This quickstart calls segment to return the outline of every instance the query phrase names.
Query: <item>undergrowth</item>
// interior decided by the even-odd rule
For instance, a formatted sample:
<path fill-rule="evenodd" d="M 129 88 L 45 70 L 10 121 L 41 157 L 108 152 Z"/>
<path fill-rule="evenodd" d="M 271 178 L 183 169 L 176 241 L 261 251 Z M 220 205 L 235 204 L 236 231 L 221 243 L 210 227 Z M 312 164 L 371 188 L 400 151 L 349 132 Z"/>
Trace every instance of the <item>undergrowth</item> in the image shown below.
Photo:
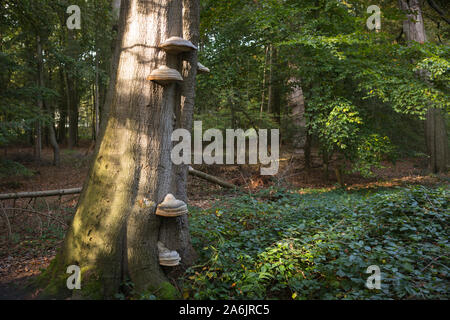
<path fill-rule="evenodd" d="M 449 214 L 448 210 L 449 194 L 446 187 L 432 188 L 418 186 L 374 191 L 346 192 L 342 191 L 300 193 L 294 190 L 278 189 L 268 189 L 252 195 L 243 195 L 233 199 L 223 199 L 208 210 L 191 208 L 190 226 L 193 244 L 200 255 L 198 264 L 190 268 L 182 279 L 184 298 L 191 299 L 449 299 Z M 365 284 L 371 274 L 366 272 L 370 265 L 377 265 L 381 271 L 381 289 L 368 289 Z"/>

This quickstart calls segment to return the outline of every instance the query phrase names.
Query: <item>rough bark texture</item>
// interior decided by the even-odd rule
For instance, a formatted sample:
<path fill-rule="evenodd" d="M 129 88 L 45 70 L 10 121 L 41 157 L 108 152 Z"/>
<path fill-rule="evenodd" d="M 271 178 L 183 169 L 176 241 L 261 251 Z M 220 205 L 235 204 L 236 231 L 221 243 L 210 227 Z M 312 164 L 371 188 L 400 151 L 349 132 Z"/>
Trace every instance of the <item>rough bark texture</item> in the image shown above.
<path fill-rule="evenodd" d="M 288 101 L 291 117 L 294 127 L 295 132 L 293 139 L 293 145 L 295 149 L 295 152 L 302 153 L 303 154 L 306 142 L 306 120 L 304 116 L 305 111 L 304 98 L 303 92 L 300 83 L 299 79 L 292 78 L 288 81 L 292 86 L 291 92 L 288 97 Z"/>
<path fill-rule="evenodd" d="M 82 272 L 81 295 L 88 298 L 90 288 L 101 297 L 111 297 L 117 292 L 122 281 L 128 278 L 134 283 L 137 292 L 158 290 L 158 295 L 165 297 L 173 296 L 173 290 L 159 264 L 156 243 L 160 234 L 161 222 L 167 219 L 154 215 L 155 208 L 172 189 L 173 168 L 170 157 L 174 110 L 177 105 L 177 91 L 182 90 L 177 83 L 163 87 L 146 79 L 150 72 L 163 64 L 173 64 L 177 62 L 167 57 L 165 52 L 157 48 L 160 43 L 181 29 L 181 0 L 155 0 L 151 2 L 142 0 L 123 0 L 121 4 L 118 40 L 116 49 L 110 86 L 105 105 L 105 120 L 101 124 L 100 135 L 92 165 L 81 195 L 73 222 L 66 236 L 63 248 L 52 268 L 65 272 L 66 267 L 71 264 L 80 265 Z M 178 227 L 184 242 L 190 244 L 187 222 Z M 184 3 L 198 6 L 198 1 L 192 0 Z M 174 234 L 169 237 L 179 238 L 179 234 Z M 185 96 L 192 99 L 193 92 Z M 198 19 L 193 28 L 198 29 Z"/>
<path fill-rule="evenodd" d="M 407 12 L 407 18 L 409 19 L 403 21 L 403 31 L 405 34 L 408 41 L 415 41 L 421 43 L 425 43 L 427 40 L 424 28 L 422 13 L 420 5 L 419 0 L 399 0 L 400 7 L 403 11 Z"/>
<path fill-rule="evenodd" d="M 442 110 L 430 107 L 427 113 L 425 123 L 425 131 L 427 148 L 429 156 L 429 168 L 434 173 L 445 172 L 448 170 L 449 160 L 448 139 L 445 121 L 445 116 Z M 399 0 L 399 6 L 407 14 L 407 18 L 403 23 L 403 30 L 406 36 L 408 42 L 414 41 L 416 42 L 423 43 L 427 41 L 427 37 L 425 31 L 421 8 L 419 0 Z"/>
<path fill-rule="evenodd" d="M 444 113 L 442 110 L 434 108 L 430 108 L 427 112 L 425 127 L 426 140 L 428 153 L 430 157 L 429 165 L 431 171 L 435 173 L 446 172 L 448 171 L 449 160 L 448 139 Z"/>
<path fill-rule="evenodd" d="M 197 51 L 191 51 L 181 55 L 182 76 L 184 80 L 177 95 L 181 97 L 181 102 L 175 106 L 176 128 L 184 128 L 191 132 L 193 120 L 195 96 L 195 87 L 197 71 Z M 181 260 L 181 264 L 177 271 L 183 270 L 188 266 L 192 265 L 197 256 L 191 244 L 188 220 L 188 216 L 182 216 L 172 219 L 165 219 L 160 229 L 160 240 L 171 250 L 175 250 L 180 254 Z M 181 0 L 180 2 L 182 9 L 181 13 L 182 17 L 182 21 L 181 30 L 176 30 L 182 32 L 183 38 L 190 41 L 197 46 L 199 41 L 199 5 L 198 1 L 192 0 Z M 188 201 L 186 188 L 187 184 L 188 169 L 188 165 L 183 164 L 174 166 L 171 181 L 171 190 L 175 197 L 186 202 Z"/>

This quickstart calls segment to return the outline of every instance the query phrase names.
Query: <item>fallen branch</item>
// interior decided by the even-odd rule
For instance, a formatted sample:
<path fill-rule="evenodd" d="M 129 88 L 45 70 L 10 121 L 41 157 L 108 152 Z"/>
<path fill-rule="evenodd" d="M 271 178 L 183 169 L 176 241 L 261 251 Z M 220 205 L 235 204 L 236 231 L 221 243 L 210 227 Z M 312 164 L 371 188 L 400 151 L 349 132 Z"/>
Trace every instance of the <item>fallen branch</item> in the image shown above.
<path fill-rule="evenodd" d="M 189 174 L 206 180 L 226 188 L 236 189 L 239 188 L 235 185 L 220 179 L 216 177 L 194 169 L 190 166 L 189 167 Z"/>
<path fill-rule="evenodd" d="M 0 200 L 26 198 L 48 197 L 51 196 L 77 194 L 81 192 L 82 188 L 81 187 L 79 188 L 66 189 L 50 190 L 44 191 L 26 192 L 12 193 L 4 194 L 0 194 Z"/>
<path fill-rule="evenodd" d="M 82 189 L 81 187 L 77 188 L 67 189 L 49 190 L 45 191 L 23 192 L 15 193 L 0 194 L 0 200 L 14 199 L 23 198 L 33 198 L 55 196 L 60 196 L 73 194 L 77 194 L 81 193 Z M 236 189 L 239 188 L 235 185 L 208 174 L 201 171 L 196 170 L 189 166 L 189 174 L 193 175 L 226 188 Z"/>

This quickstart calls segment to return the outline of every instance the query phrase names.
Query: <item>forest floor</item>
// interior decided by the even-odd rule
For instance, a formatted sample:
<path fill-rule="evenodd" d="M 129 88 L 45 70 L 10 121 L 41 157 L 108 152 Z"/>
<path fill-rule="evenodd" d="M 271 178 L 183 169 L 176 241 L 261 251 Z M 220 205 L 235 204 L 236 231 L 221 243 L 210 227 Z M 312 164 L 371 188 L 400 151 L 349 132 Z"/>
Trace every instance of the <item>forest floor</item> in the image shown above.
<path fill-rule="evenodd" d="M 62 242 L 65 231 L 75 211 L 78 195 L 69 195 L 61 198 L 57 197 L 0 201 L 1 216 L 0 221 L 0 299 L 33 299 L 35 293 L 27 290 L 25 285 L 29 279 L 35 277 L 48 266 Z M 61 149 L 61 165 L 57 167 L 52 166 L 52 149 L 43 149 L 41 163 L 33 162 L 32 148 L 9 148 L 6 152 L 2 152 L 2 157 L 19 162 L 34 173 L 31 177 L 13 176 L 0 178 L 0 193 L 47 190 L 81 187 L 86 177 L 92 153 L 88 154 L 88 143 L 74 149 Z M 308 173 L 304 168 L 304 160 L 302 155 L 294 155 L 288 151 L 281 152 L 279 173 L 275 176 L 260 176 L 258 166 L 216 165 L 199 165 L 194 168 L 216 176 L 240 186 L 243 190 L 251 192 L 270 186 L 277 186 L 297 189 L 300 193 L 304 190 L 315 189 L 331 190 L 339 187 L 331 162 L 327 179 L 324 175 L 319 155 L 313 151 L 312 168 Z M 347 189 L 373 188 L 399 186 L 415 184 L 431 186 L 450 182 L 449 176 L 439 176 L 427 174 L 425 158 L 409 158 L 400 160 L 395 163 L 384 163 L 385 168 L 375 170 L 375 176 L 371 178 L 364 178 L 357 174 L 344 175 L 344 180 Z M 189 204 L 206 210 L 222 196 L 233 197 L 235 193 L 195 177 L 188 176 Z M 4 210 L 4 208 L 18 208 L 15 210 Z"/>

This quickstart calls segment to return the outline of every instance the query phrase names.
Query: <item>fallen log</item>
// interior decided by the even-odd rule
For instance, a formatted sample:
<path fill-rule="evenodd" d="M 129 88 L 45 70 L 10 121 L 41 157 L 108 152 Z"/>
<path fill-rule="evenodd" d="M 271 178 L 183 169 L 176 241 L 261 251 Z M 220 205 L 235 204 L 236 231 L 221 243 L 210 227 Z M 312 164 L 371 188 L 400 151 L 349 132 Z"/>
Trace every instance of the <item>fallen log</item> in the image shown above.
<path fill-rule="evenodd" d="M 189 174 L 193 175 L 206 180 L 210 182 L 214 183 L 226 188 L 236 189 L 239 188 L 235 185 L 220 179 L 214 176 L 208 174 L 201 171 L 196 170 L 189 166 Z"/>
<path fill-rule="evenodd" d="M 11 193 L 4 194 L 0 194 L 0 200 L 14 199 L 25 198 L 33 198 L 55 196 L 60 196 L 81 193 L 82 188 L 81 187 L 77 188 L 67 189 L 49 190 L 43 191 L 25 192 Z M 221 186 L 227 188 L 236 189 L 239 188 L 235 185 L 208 174 L 201 171 L 196 170 L 189 166 L 189 174 L 203 179 Z"/>
<path fill-rule="evenodd" d="M 0 194 L 0 200 L 12 199 L 25 198 L 50 197 L 48 196 L 60 196 L 64 195 L 77 194 L 81 192 L 82 188 L 80 187 L 78 188 L 66 189 L 50 190 L 42 191 L 26 192 L 10 193 L 4 194 Z"/>

